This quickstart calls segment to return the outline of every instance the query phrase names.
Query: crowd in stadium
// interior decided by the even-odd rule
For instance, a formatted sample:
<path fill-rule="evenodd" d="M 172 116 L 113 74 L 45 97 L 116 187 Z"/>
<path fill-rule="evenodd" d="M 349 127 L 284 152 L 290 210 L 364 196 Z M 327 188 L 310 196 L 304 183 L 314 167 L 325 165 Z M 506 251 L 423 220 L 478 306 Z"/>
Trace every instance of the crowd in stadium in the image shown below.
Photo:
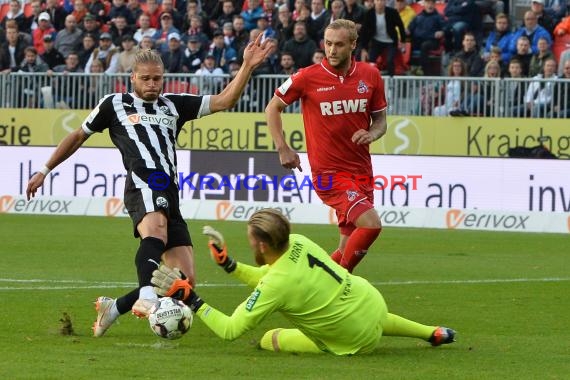
<path fill-rule="evenodd" d="M 284 0 L 145 0 L 111 0 L 32 0 L 28 3 L 11 0 L 2 4 L 0 27 L 0 69 L 1 73 L 20 72 L 84 72 L 129 73 L 137 48 L 154 48 L 162 54 L 166 73 L 190 73 L 215 76 L 235 73 L 239 67 L 244 47 L 261 33 L 273 44 L 273 53 L 253 74 L 289 74 L 323 59 L 323 30 L 332 20 L 343 18 L 353 20 L 359 28 L 359 39 L 355 53 L 356 59 L 369 62 L 387 75 L 434 75 L 480 77 L 570 78 L 570 63 L 566 65 L 570 53 L 553 44 L 570 33 L 570 17 L 566 18 L 566 0 L 533 0 L 522 20 L 508 14 L 508 3 L 498 0 L 449 0 L 443 3 L 426 0 L 412 4 L 404 0 Z M 433 114 L 447 114 L 450 110 L 438 109 Z M 545 63 L 550 60 L 549 69 L 544 71 Z"/>

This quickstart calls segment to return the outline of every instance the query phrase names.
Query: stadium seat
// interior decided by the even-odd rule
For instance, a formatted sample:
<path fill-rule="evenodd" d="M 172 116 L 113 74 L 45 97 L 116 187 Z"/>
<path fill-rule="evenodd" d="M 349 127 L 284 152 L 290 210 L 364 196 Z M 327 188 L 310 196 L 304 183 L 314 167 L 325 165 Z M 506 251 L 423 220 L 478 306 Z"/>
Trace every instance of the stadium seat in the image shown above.
<path fill-rule="evenodd" d="M 409 4 L 412 9 L 413 9 L 416 14 L 416 15 L 422 12 L 424 8 L 424 7 L 421 3 L 416 2 Z"/>
<path fill-rule="evenodd" d="M 167 80 L 164 85 L 164 93 L 188 93 L 190 86 L 188 82 L 179 80 Z"/>
<path fill-rule="evenodd" d="M 0 5 L 0 21 L 3 20 L 6 15 L 9 11 L 9 3 L 5 3 Z"/>

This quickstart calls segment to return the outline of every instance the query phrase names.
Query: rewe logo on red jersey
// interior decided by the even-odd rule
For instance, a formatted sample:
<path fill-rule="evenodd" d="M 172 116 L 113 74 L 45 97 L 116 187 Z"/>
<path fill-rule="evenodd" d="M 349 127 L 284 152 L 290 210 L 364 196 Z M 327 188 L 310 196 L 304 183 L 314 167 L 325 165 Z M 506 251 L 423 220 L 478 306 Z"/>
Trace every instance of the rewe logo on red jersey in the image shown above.
<path fill-rule="evenodd" d="M 324 116 L 340 115 L 350 113 L 363 112 L 367 112 L 367 105 L 368 99 L 349 99 L 347 100 L 341 100 L 330 102 L 321 102 L 320 105 L 321 114 Z"/>

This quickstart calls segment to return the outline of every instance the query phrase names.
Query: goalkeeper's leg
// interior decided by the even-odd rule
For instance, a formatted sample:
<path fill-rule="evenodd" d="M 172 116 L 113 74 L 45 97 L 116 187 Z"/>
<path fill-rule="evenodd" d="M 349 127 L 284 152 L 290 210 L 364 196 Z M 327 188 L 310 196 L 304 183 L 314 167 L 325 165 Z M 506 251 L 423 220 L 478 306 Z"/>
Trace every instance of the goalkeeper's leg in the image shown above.
<path fill-rule="evenodd" d="M 383 336 L 389 336 L 410 337 L 428 340 L 436 328 L 436 326 L 428 326 L 412 321 L 391 313 L 387 313 L 386 319 L 382 322 Z"/>
<path fill-rule="evenodd" d="M 276 329 L 270 330 L 265 333 L 260 342 L 260 347 L 265 350 L 277 352 L 308 353 L 324 353 L 314 342 L 297 329 L 283 329 L 280 328 Z"/>

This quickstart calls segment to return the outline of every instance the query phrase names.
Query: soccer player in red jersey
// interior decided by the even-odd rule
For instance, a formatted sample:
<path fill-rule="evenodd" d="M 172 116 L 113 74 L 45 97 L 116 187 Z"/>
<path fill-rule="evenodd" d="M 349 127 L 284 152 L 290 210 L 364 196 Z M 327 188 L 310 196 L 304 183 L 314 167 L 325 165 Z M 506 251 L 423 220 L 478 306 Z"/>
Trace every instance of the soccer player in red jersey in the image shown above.
<path fill-rule="evenodd" d="M 340 235 L 339 248 L 330 256 L 350 271 L 360 262 L 382 230 L 381 219 L 373 206 L 373 176 L 369 144 L 383 136 L 387 130 L 386 114 L 387 104 L 384 91 L 384 84 L 378 69 L 366 63 L 356 62 L 352 55 L 358 37 L 355 24 L 351 21 L 340 19 L 329 24 L 324 33 L 324 46 L 327 57 L 322 62 L 308 67 L 291 76 L 278 88 L 266 108 L 267 123 L 283 167 L 302 170 L 298 154 L 286 142 L 283 135 L 281 113 L 289 105 L 300 99 L 302 103 L 308 156 L 312 171 L 312 181 L 316 191 L 323 202 L 336 210 Z M 367 176 L 371 181 L 356 180 Z M 353 180 L 348 182 L 352 175 Z"/>

